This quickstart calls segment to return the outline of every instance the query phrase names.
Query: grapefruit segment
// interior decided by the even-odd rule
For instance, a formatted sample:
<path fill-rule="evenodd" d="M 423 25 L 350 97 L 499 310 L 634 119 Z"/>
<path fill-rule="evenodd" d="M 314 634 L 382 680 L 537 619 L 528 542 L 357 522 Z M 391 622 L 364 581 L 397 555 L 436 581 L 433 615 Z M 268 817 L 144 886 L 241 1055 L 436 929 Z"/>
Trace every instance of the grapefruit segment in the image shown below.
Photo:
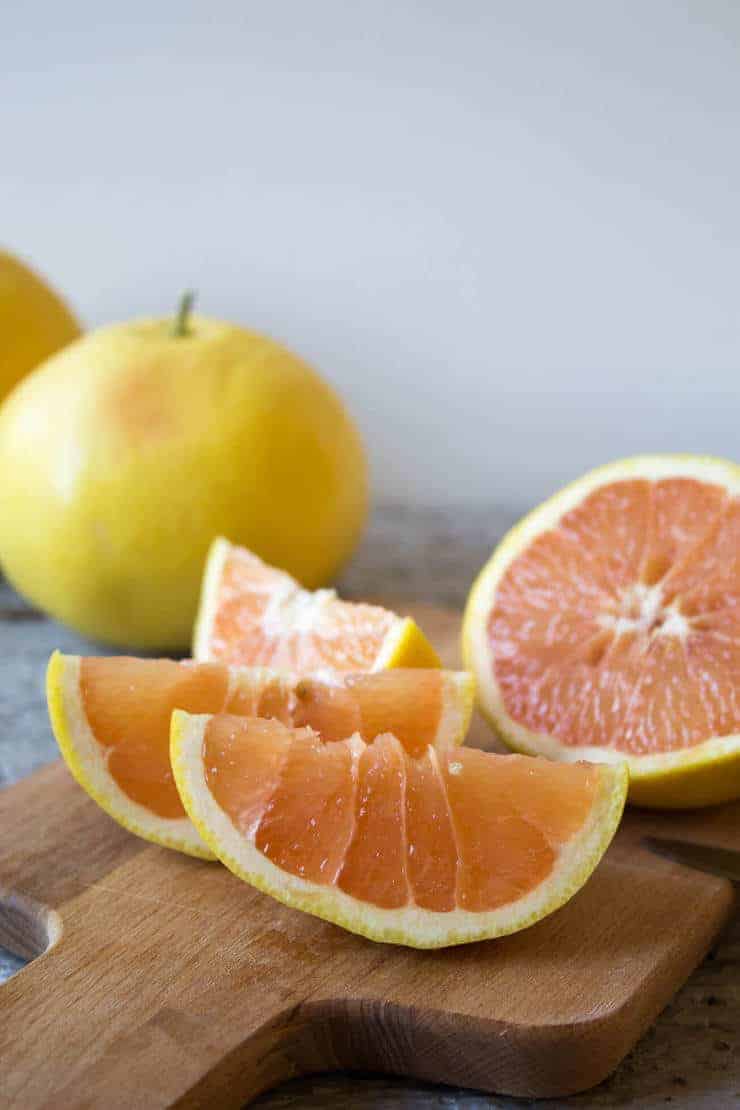
<path fill-rule="evenodd" d="M 416 904 L 421 908 L 446 913 L 455 907 L 457 890 L 458 854 L 457 838 L 438 761 L 432 749 L 427 749 L 421 757 L 408 761 L 406 767 L 406 865 L 408 881 Z"/>
<path fill-rule="evenodd" d="M 404 906 L 409 900 L 409 890 L 406 872 L 406 853 L 404 819 L 405 768 L 401 746 L 391 734 L 381 736 L 362 750 L 358 761 L 354 828 L 337 881 L 339 889 L 361 902 L 367 901 L 388 909 Z"/>
<path fill-rule="evenodd" d="M 194 632 L 193 655 L 196 660 L 247 666 L 265 666 L 298 674 L 374 671 L 395 667 L 440 667 L 438 656 L 414 621 L 377 606 L 341 601 L 333 590 L 306 591 L 286 572 L 269 566 L 248 550 L 219 537 L 211 547 L 205 569 L 199 610 Z"/>
<path fill-rule="evenodd" d="M 617 829 L 628 787 L 625 765 L 558 765 L 521 756 L 500 756 L 463 747 L 412 754 L 389 732 L 367 743 L 357 735 L 326 745 L 310 729 L 228 715 L 192 715 L 176 710 L 171 721 L 171 759 L 178 790 L 191 820 L 220 860 L 238 876 L 281 901 L 375 940 L 432 948 L 499 936 L 525 927 L 561 906 L 587 880 Z"/>
<path fill-rule="evenodd" d="M 482 710 L 513 749 L 558 759 L 628 760 L 630 771 L 630 799 L 640 804 L 672 807 L 709 804 L 740 796 L 740 469 L 732 463 L 684 456 L 648 456 L 610 465 L 591 473 L 539 507 L 505 537 L 478 578 L 467 604 L 463 633 L 465 662 L 476 674 Z"/>
<path fill-rule="evenodd" d="M 410 751 L 424 751 L 429 744 L 443 748 L 460 744 L 467 732 L 473 707 L 474 687 L 471 675 L 440 670 L 398 670 L 372 674 L 296 678 L 263 668 L 230 668 L 223 664 L 128 658 L 83 658 L 55 653 L 50 661 L 47 680 L 48 706 L 54 732 L 69 769 L 93 798 L 120 823 L 145 838 L 199 856 L 213 858 L 186 816 L 173 778 L 169 753 L 170 718 L 177 707 L 193 713 L 225 713 L 261 718 L 265 760 L 275 762 L 276 742 L 275 722 L 309 728 L 325 742 L 340 741 L 355 733 L 368 740 L 393 727 Z M 266 770 L 260 767 L 260 783 L 264 785 Z"/>
<path fill-rule="evenodd" d="M 288 745 L 284 727 L 274 720 L 256 719 L 253 734 L 253 742 L 248 754 L 233 746 L 232 718 L 224 718 L 225 729 L 212 735 L 206 771 L 210 789 L 229 810 L 235 823 L 248 835 L 255 834 L 276 790 L 288 753 Z M 228 766 L 229 774 L 223 774 Z"/>

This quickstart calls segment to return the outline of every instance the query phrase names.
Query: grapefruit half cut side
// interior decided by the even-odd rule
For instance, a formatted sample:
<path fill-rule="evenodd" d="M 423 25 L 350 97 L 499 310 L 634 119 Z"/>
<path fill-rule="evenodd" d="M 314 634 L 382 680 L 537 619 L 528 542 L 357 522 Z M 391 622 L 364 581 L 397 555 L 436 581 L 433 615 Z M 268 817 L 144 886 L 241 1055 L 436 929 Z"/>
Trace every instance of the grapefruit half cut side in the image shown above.
<path fill-rule="evenodd" d="M 558 764 L 522 756 L 500 756 L 465 747 L 410 754 L 393 735 L 385 732 L 368 744 L 357 735 L 329 745 L 310 728 L 291 728 L 278 721 L 222 715 L 191 715 L 177 711 L 172 717 L 171 762 L 183 804 L 200 834 L 223 863 L 239 877 L 282 902 L 374 940 L 430 949 L 499 936 L 524 928 L 560 907 L 586 882 L 613 837 L 623 809 L 627 786 L 626 765 Z"/>
<path fill-rule="evenodd" d="M 342 601 L 333 589 L 305 590 L 287 573 L 266 564 L 251 552 L 220 537 L 213 544 L 207 558 L 193 642 L 193 658 L 202 661 L 217 661 L 233 665 L 266 666 L 299 674 L 374 671 L 397 667 L 429 668 L 441 666 L 438 656 L 416 623 L 379 606 Z"/>
<path fill-rule="evenodd" d="M 397 670 L 374 674 L 349 674 L 330 678 L 292 678 L 264 668 L 230 668 L 222 664 L 120 657 L 84 658 L 55 653 L 50 660 L 47 678 L 49 716 L 59 747 L 72 774 L 96 802 L 118 822 L 141 837 L 196 856 L 214 858 L 187 817 L 174 782 L 169 755 L 170 718 L 175 707 L 195 713 L 227 713 L 277 719 L 288 725 L 310 726 L 327 742 L 342 740 L 356 732 L 368 740 L 391 727 L 410 751 L 423 751 L 429 743 L 441 749 L 461 744 L 468 730 L 475 695 L 472 675 L 435 669 Z"/>
<path fill-rule="evenodd" d="M 614 463 L 584 476 L 533 511 L 505 537 L 481 573 L 469 597 L 463 628 L 463 656 L 477 679 L 481 708 L 501 737 L 515 750 L 559 760 L 627 761 L 630 773 L 630 801 L 647 806 L 677 808 L 719 803 L 740 796 L 740 469 L 733 463 L 715 459 L 668 455 L 641 457 Z"/>

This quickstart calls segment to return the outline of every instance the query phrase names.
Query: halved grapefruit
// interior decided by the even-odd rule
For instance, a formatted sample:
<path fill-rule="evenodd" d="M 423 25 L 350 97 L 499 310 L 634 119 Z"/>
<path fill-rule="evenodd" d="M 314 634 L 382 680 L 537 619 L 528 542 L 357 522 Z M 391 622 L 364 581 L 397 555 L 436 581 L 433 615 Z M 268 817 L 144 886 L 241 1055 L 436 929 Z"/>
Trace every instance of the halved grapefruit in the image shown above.
<path fill-rule="evenodd" d="M 481 573 L 469 597 L 463 629 L 463 656 L 477 678 L 481 708 L 511 748 L 560 760 L 627 760 L 630 773 L 630 800 L 641 805 L 672 808 L 713 804 L 740 796 L 740 467 L 722 460 L 668 455 L 640 457 L 611 464 L 584 476 L 532 512 L 505 537 Z"/>
<path fill-rule="evenodd" d="M 312 726 L 327 742 L 345 738 L 356 731 L 368 740 L 391 727 L 410 751 L 424 750 L 428 743 L 443 749 L 462 743 L 468 728 L 474 699 L 474 684 L 470 674 L 431 670 L 398 670 L 376 674 L 343 675 L 326 681 L 316 678 L 293 679 L 266 669 L 229 668 L 222 664 L 127 658 L 83 658 L 53 653 L 46 678 L 49 713 L 56 739 L 71 773 L 96 802 L 122 825 L 146 839 L 204 858 L 213 858 L 185 814 L 172 775 L 169 754 L 170 717 L 175 707 L 198 713 L 222 712 L 277 719 L 288 725 Z"/>
<path fill-rule="evenodd" d="M 213 543 L 207 559 L 193 641 L 193 658 L 202 661 L 218 661 L 232 665 L 267 666 L 297 674 L 375 671 L 396 667 L 439 667 L 439 658 L 415 622 L 378 606 L 341 601 L 334 590 L 324 589 L 313 592 L 303 589 L 288 573 L 269 566 L 249 551 L 220 538 Z"/>
<path fill-rule="evenodd" d="M 180 795 L 193 823 L 219 859 L 239 877 L 290 906 L 303 910 L 374 940 L 428 949 L 493 937 L 523 929 L 559 907 L 585 883 L 616 831 L 628 787 L 625 765 L 557 764 L 521 756 L 502 756 L 465 748 L 411 754 L 388 732 L 365 744 L 358 734 L 334 744 L 324 744 L 311 728 L 290 728 L 278 721 L 229 716 L 191 715 L 178 711 L 172 717 L 171 761 Z"/>

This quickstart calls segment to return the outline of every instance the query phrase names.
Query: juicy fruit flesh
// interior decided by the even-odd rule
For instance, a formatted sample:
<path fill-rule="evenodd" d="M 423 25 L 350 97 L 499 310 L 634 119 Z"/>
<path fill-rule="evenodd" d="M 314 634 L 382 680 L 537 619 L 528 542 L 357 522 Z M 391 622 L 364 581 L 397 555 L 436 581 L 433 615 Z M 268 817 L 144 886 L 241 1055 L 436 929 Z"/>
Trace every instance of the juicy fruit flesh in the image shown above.
<path fill-rule="evenodd" d="M 371 669 L 387 636 L 399 619 L 396 615 L 377 606 L 343 602 L 330 589 L 311 592 L 301 589 L 290 575 L 268 566 L 245 549 L 232 547 L 225 561 L 216 599 L 216 610 L 210 636 L 209 658 L 234 665 L 267 666 L 300 674 L 322 671 L 353 672 Z"/>
<path fill-rule="evenodd" d="M 209 721 L 203 739 L 203 760 L 207 787 L 236 829 L 278 868 L 319 885 L 332 886 L 361 901 L 388 909 L 412 906 L 440 912 L 493 910 L 520 898 L 550 875 L 562 847 L 582 828 L 591 811 L 599 782 L 599 768 L 586 764 L 555 764 L 519 756 L 501 756 L 465 748 L 442 752 L 429 747 L 421 756 L 411 756 L 392 735 L 383 734 L 368 745 L 355 737 L 327 746 L 309 729 L 291 729 L 278 722 L 221 715 Z"/>
<path fill-rule="evenodd" d="M 280 715 L 283 722 L 309 726 L 321 734 L 323 740 L 344 740 L 356 732 L 367 742 L 384 731 L 393 733 L 405 749 L 414 754 L 420 754 L 434 741 L 443 711 L 443 679 L 437 670 L 399 669 L 376 674 L 353 674 L 331 683 L 309 678 L 301 680 L 295 687 L 297 703 L 290 722 Z"/>
<path fill-rule="evenodd" d="M 619 481 L 595 490 L 513 560 L 499 582 L 487 626 L 494 671 L 507 714 L 530 731 L 556 736 L 564 745 L 609 747 L 632 756 L 680 750 L 714 737 L 740 732 L 740 500 L 716 485 L 684 477 L 653 481 L 639 479 Z"/>
<path fill-rule="evenodd" d="M 122 658 L 83 658 L 80 669 L 80 697 L 90 729 L 105 751 L 108 771 L 127 796 L 163 818 L 180 818 L 186 816 L 172 776 L 169 753 L 170 718 L 174 708 L 193 713 L 224 713 L 277 719 L 288 725 L 309 726 L 326 741 L 341 741 L 356 732 L 369 741 L 384 730 L 392 730 L 411 751 L 423 751 L 435 738 L 443 709 L 444 672 L 419 670 L 350 675 L 326 683 L 317 678 L 292 682 L 266 672 L 233 671 L 219 663 L 198 663 Z"/>
<path fill-rule="evenodd" d="M 123 657 L 119 658 L 86 658 L 81 661 L 80 678 L 80 695 L 89 726 L 96 740 L 105 748 L 108 772 L 127 796 L 163 818 L 182 818 L 185 814 L 174 781 L 170 764 L 168 740 L 171 714 L 175 708 L 185 708 L 194 713 L 212 712 L 215 705 L 225 709 L 228 704 L 228 671 L 219 665 L 203 664 L 196 667 L 167 660 L 144 660 Z"/>

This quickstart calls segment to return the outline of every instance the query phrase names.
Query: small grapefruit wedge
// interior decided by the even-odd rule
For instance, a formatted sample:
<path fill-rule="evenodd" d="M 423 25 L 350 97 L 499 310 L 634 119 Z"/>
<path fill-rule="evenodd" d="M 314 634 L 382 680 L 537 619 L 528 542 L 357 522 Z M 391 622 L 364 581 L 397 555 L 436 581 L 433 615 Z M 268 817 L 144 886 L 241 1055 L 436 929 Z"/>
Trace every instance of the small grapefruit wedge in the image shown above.
<path fill-rule="evenodd" d="M 50 660 L 47 678 L 49 716 L 59 747 L 72 774 L 98 804 L 125 827 L 144 838 L 196 856 L 212 858 L 183 809 L 172 775 L 169 754 L 170 717 L 176 707 L 199 713 L 223 712 L 276 719 L 288 725 L 311 726 L 326 742 L 344 739 L 355 731 L 368 740 L 391 727 L 411 751 L 423 751 L 428 743 L 443 749 L 462 743 L 468 729 L 474 698 L 472 675 L 438 670 L 396 670 L 382 673 L 337 676 L 326 682 L 316 678 L 293 679 L 267 669 L 229 668 L 222 664 L 127 658 L 83 658 L 55 653 Z"/>
<path fill-rule="evenodd" d="M 327 745 L 309 728 L 290 728 L 278 721 L 230 716 L 191 715 L 177 711 L 172 718 L 171 761 L 181 798 L 195 826 L 220 860 L 239 877 L 284 903 L 372 939 L 423 948 L 435 948 L 499 936 L 525 928 L 562 905 L 586 882 L 617 829 L 626 796 L 627 772 L 625 765 L 558 764 L 522 756 L 501 756 L 466 748 L 410 754 L 392 734 L 385 733 L 366 744 L 358 735 Z"/>
<path fill-rule="evenodd" d="M 193 655 L 196 660 L 250 666 L 267 666 L 297 674 L 377 671 L 397 667 L 431 668 L 440 666 L 439 658 L 415 622 L 376 605 L 341 601 L 333 590 L 306 591 L 288 573 L 269 566 L 249 551 L 220 538 L 213 543 L 206 562 L 199 609 L 194 632 Z"/>
<path fill-rule="evenodd" d="M 505 537 L 481 573 L 469 597 L 463 629 L 463 656 L 477 678 L 481 707 L 498 733 L 515 750 L 562 760 L 627 760 L 630 773 L 630 801 L 645 806 L 678 808 L 718 803 L 740 796 L 740 467 L 722 460 L 668 455 L 640 457 L 611 464 L 584 476 L 532 512 Z"/>

